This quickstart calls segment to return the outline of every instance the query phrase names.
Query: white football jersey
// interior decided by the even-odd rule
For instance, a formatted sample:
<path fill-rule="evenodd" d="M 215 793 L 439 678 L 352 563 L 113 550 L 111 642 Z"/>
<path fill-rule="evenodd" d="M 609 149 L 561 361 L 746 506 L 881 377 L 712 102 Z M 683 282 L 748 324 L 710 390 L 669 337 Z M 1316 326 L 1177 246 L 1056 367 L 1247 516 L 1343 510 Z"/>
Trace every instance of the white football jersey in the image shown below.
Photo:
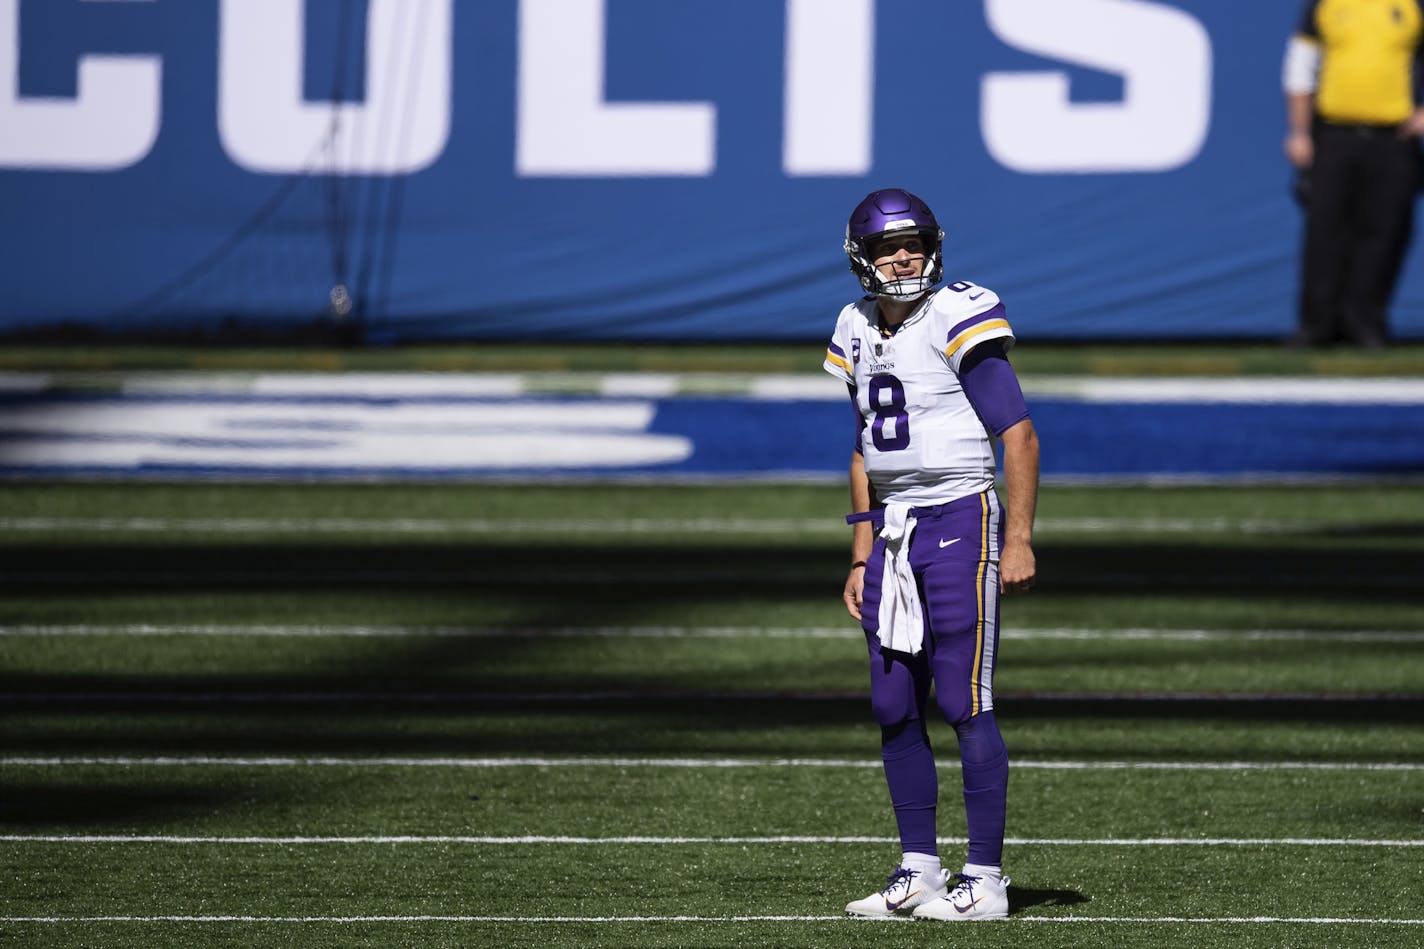
<path fill-rule="evenodd" d="M 927 506 L 982 492 L 994 484 L 995 466 L 992 439 L 964 393 L 957 373 L 963 358 L 979 343 L 998 338 L 1007 352 L 1015 340 L 998 295 L 986 288 L 960 281 L 931 292 L 891 336 L 884 336 L 878 323 L 876 299 L 862 299 L 842 309 L 823 366 L 828 372 L 855 386 L 862 427 L 862 441 L 866 471 L 880 501 Z"/>

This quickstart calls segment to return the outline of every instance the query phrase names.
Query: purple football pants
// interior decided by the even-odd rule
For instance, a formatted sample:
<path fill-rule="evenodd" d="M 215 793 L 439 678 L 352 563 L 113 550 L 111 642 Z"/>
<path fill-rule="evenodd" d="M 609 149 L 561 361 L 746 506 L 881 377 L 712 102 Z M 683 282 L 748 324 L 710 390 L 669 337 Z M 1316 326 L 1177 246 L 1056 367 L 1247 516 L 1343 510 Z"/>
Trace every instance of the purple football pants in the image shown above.
<path fill-rule="evenodd" d="M 1002 862 L 1008 771 L 1007 754 L 993 714 L 992 681 L 998 647 L 999 582 L 997 565 L 1002 537 L 1001 507 L 993 490 L 929 508 L 917 509 L 909 556 L 921 598 L 925 620 L 924 649 L 917 655 L 881 649 L 878 636 L 884 542 L 878 539 L 866 565 L 861 617 L 869 649 L 872 709 L 882 730 L 882 758 L 904 852 L 937 853 L 935 812 L 939 793 L 935 762 L 924 724 L 932 684 L 935 702 L 959 740 L 969 844 L 969 863 L 997 866 Z"/>

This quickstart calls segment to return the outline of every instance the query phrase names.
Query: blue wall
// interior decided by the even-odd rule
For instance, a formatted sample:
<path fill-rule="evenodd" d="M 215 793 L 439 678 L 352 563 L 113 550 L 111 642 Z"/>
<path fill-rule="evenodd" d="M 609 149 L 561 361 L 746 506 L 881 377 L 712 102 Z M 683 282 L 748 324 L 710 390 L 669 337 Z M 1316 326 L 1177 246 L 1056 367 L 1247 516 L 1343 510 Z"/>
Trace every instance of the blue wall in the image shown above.
<path fill-rule="evenodd" d="M 0 0 L 0 334 L 73 326 L 117 334 L 238 329 L 283 334 L 336 321 L 332 287 L 347 286 L 353 305 L 339 321 L 369 340 L 822 339 L 856 289 L 839 248 L 846 212 L 869 189 L 897 184 L 921 193 L 947 229 L 947 274 L 996 288 L 1023 339 L 1279 337 L 1291 330 L 1299 221 L 1281 152 L 1280 60 L 1298 5 L 1292 0 L 988 0 L 914 4 L 842 0 Z M 1424 276 L 1416 244 L 1393 316 L 1397 336 L 1424 339 Z M 1055 103 L 1053 77 L 1063 76 L 1070 99 Z"/>

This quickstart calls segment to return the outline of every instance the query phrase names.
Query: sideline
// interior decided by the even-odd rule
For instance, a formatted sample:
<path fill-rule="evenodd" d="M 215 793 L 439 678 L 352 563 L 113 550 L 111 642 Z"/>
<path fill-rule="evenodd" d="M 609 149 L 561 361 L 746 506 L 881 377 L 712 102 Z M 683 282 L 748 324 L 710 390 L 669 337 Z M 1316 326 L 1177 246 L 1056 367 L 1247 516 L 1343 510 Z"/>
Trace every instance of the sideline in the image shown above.
<path fill-rule="evenodd" d="M 245 517 L 216 518 L 39 516 L 35 517 L 0 517 L 0 530 L 17 532 L 180 533 L 239 535 L 279 533 L 366 534 L 427 534 L 447 536 L 604 536 L 683 534 L 747 535 L 822 534 L 839 537 L 847 530 L 838 518 L 775 519 L 723 517 L 681 518 L 393 518 L 314 517 L 261 518 Z M 1063 533 L 1303 535 L 1321 533 L 1366 531 L 1391 526 L 1371 521 L 1304 521 L 1264 518 L 1217 517 L 1086 517 L 1044 518 L 1036 521 L 1035 530 L 1042 533 Z"/>
<path fill-rule="evenodd" d="M 300 846 L 305 845 L 508 845 L 553 844 L 602 846 L 646 845 L 898 844 L 899 837 L 873 836 L 829 836 L 795 835 L 696 837 L 528 835 L 502 836 L 457 835 L 318 835 L 284 836 L 41 834 L 0 834 L 0 843 L 238 845 Z M 1210 847 L 1255 847 L 1270 846 L 1424 848 L 1424 839 L 1304 838 L 1103 838 L 1095 839 L 1019 838 L 1005 837 L 1004 844 L 1016 846 L 1109 847 L 1203 846 Z M 964 845 L 969 841 L 962 837 L 938 837 L 939 844 Z"/>
<path fill-rule="evenodd" d="M 648 923 L 840 922 L 849 926 L 910 924 L 917 921 L 909 918 L 855 919 L 843 915 L 805 915 L 540 917 L 437 915 L 312 916 L 249 916 L 227 915 L 197 916 L 72 916 L 0 917 L 0 923 L 196 922 L 201 923 L 235 922 L 244 923 L 334 923 L 339 924 L 389 922 L 499 923 L 503 924 Z M 1014 915 L 1004 922 L 1128 924 L 1303 924 L 1422 925 L 1424 919 L 1395 918 L 1301 917 L 1146 917 Z"/>
<path fill-rule="evenodd" d="M 181 756 L 0 756 L 0 767 L 189 767 L 322 768 L 326 767 L 419 768 L 671 768 L 704 769 L 774 768 L 880 769 L 883 764 L 879 759 L 725 758 L 721 759 L 605 757 L 560 758 L 523 756 L 497 757 L 293 757 L 273 756 L 239 757 L 200 754 Z M 1014 760 L 1015 770 L 1097 770 L 1217 772 L 1228 771 L 1296 771 L 1405 772 L 1424 771 L 1424 763 L 1361 762 L 1239 761 L 1134 761 L 1032 760 Z M 958 771 L 958 762 L 941 762 L 940 768 Z"/>
<path fill-rule="evenodd" d="M 88 624 L 24 625 L 0 626 L 0 637 L 128 636 L 211 636 L 401 638 L 480 638 L 701 639 L 863 639 L 863 632 L 851 626 L 802 628 L 742 626 L 708 627 L 667 626 L 585 627 L 273 625 L 181 624 Z M 1002 629 L 1003 639 L 1020 640 L 1242 641 L 1271 641 L 1424 643 L 1424 631 L 1382 630 L 1357 631 L 1185 629 L 1125 629 L 1103 630 L 1059 628 Z"/>

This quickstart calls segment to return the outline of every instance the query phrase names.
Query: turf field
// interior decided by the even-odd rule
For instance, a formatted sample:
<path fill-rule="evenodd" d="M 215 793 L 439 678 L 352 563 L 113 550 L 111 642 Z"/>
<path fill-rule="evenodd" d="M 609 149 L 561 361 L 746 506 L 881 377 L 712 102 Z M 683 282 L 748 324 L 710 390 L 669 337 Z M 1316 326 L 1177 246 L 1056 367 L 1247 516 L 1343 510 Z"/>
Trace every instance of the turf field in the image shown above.
<path fill-rule="evenodd" d="M 17 945 L 825 946 L 830 945 L 1417 946 L 1424 937 L 1424 493 L 1418 486 L 1044 489 L 1040 513 L 1038 590 L 1007 603 L 998 683 L 1000 719 L 1013 759 L 1007 853 L 1014 917 L 996 924 L 845 920 L 842 905 L 878 888 L 899 855 L 864 684 L 863 643 L 838 601 L 847 545 L 842 488 L 821 486 L 10 484 L 0 489 L 0 749 L 0 942 Z M 945 859 L 961 859 L 964 834 L 953 736 L 938 726 Z"/>

